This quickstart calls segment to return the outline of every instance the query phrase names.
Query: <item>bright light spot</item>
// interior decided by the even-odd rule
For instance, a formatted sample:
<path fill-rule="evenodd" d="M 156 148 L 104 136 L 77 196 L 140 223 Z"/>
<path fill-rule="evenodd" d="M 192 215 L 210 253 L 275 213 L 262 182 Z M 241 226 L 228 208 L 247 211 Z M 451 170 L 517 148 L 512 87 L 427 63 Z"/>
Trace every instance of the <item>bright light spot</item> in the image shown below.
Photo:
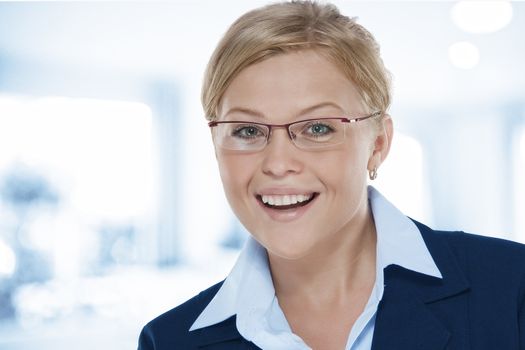
<path fill-rule="evenodd" d="M 16 257 L 14 251 L 7 244 L 0 240 L 0 277 L 10 277 L 14 272 L 16 264 Z"/>
<path fill-rule="evenodd" d="M 472 69 L 479 63 L 480 57 L 479 51 L 477 47 L 471 43 L 463 41 L 464 42 L 458 42 L 451 45 L 448 52 L 450 62 L 455 66 L 462 69 Z"/>
<path fill-rule="evenodd" d="M 37 99 L 24 99 L 0 96 L 0 170 L 17 160 L 39 169 L 50 169 L 55 175 L 50 180 L 57 179 L 59 175 L 65 179 L 58 184 L 62 193 L 68 194 L 68 200 L 78 211 L 89 216 L 124 220 L 144 213 L 151 204 L 153 180 L 152 163 L 152 113 L 149 107 L 141 103 L 58 97 L 49 97 Z"/>
<path fill-rule="evenodd" d="M 463 30 L 470 33 L 488 33 L 500 30 L 510 23 L 512 16 L 512 6 L 510 2 L 501 0 L 499 1 L 460 1 L 452 8 L 451 15 L 452 19 L 457 26 Z"/>

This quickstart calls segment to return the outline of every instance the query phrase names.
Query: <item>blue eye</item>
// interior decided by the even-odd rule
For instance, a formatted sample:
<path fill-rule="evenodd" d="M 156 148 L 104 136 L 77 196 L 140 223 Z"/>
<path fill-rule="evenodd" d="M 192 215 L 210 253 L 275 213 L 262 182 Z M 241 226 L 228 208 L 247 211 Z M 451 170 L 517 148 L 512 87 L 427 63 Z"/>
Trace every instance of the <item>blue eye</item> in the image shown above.
<path fill-rule="evenodd" d="M 242 125 L 234 128 L 232 132 L 232 136 L 241 138 L 250 139 L 256 138 L 259 137 L 265 137 L 265 135 L 264 131 L 259 128 L 258 126 L 254 125 Z"/>
<path fill-rule="evenodd" d="M 324 136 L 334 131 L 334 129 L 328 125 L 320 122 L 316 122 L 308 127 L 306 131 L 311 135 L 314 136 Z"/>

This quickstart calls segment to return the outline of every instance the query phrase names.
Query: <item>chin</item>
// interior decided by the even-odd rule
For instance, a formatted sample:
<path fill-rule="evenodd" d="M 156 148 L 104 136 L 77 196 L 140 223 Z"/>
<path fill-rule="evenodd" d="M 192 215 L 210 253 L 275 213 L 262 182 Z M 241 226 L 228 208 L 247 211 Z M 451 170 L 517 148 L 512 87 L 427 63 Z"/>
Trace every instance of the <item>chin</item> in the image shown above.
<path fill-rule="evenodd" d="M 293 235 L 287 239 L 264 239 L 259 241 L 266 249 L 269 255 L 283 259 L 288 260 L 298 260 L 310 254 L 314 250 L 315 244 L 308 244 L 303 238 L 300 240 Z M 282 236 L 285 234 L 281 233 L 279 234 Z"/>

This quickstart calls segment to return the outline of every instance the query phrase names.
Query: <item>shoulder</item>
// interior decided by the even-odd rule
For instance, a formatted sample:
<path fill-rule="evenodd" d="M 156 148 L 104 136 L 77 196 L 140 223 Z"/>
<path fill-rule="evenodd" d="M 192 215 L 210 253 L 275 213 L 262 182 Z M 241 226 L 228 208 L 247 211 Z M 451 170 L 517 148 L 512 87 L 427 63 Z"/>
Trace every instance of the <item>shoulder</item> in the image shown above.
<path fill-rule="evenodd" d="M 444 231 L 434 230 L 418 222 L 415 222 L 419 229 L 427 245 L 434 245 L 439 241 L 445 241 L 452 250 L 455 255 L 463 256 L 469 254 L 471 259 L 487 261 L 485 262 L 490 264 L 490 260 L 494 259 L 501 263 L 508 263 L 512 264 L 525 262 L 525 244 L 523 244 L 508 240 L 459 231 Z M 525 268 L 525 265 L 519 266 Z"/>
<path fill-rule="evenodd" d="M 164 348 L 189 348 L 189 344 L 186 344 L 188 331 L 193 323 L 219 290 L 223 282 L 223 280 L 207 289 L 180 305 L 162 314 L 151 321 L 143 328 L 139 338 L 139 350 L 144 350 Z"/>
<path fill-rule="evenodd" d="M 504 239 L 489 237 L 461 231 L 442 231 L 434 230 L 420 223 L 416 223 L 432 255 L 443 256 L 442 251 L 446 249 L 453 255 L 459 268 L 463 271 L 470 282 L 475 284 L 478 281 L 490 282 L 501 285 L 505 284 L 508 288 L 510 283 L 521 289 L 525 286 L 525 245 Z"/>

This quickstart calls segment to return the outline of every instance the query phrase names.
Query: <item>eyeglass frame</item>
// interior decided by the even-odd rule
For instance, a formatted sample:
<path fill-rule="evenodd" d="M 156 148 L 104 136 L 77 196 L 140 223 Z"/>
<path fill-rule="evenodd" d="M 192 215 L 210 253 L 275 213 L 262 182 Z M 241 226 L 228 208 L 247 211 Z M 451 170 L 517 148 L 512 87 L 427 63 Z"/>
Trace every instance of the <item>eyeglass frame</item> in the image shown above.
<path fill-rule="evenodd" d="M 272 133 L 272 128 L 285 128 L 290 139 L 295 146 L 301 149 L 295 142 L 290 129 L 292 125 L 306 122 L 310 121 L 327 120 L 339 120 L 343 123 L 355 123 L 375 117 L 382 115 L 382 111 L 377 111 L 369 115 L 362 117 L 351 118 L 345 117 L 330 117 L 312 118 L 301 120 L 295 121 L 290 123 L 282 124 L 268 124 L 259 122 L 249 121 L 236 120 L 232 121 L 218 121 L 216 120 L 208 122 L 208 126 L 211 128 L 218 126 L 220 124 L 224 124 L 243 123 L 259 125 L 264 126 L 268 128 L 268 133 L 266 136 L 266 141 L 263 146 L 259 151 L 265 148 L 269 141 L 269 139 Z M 243 150 L 236 150 L 241 152 Z"/>

